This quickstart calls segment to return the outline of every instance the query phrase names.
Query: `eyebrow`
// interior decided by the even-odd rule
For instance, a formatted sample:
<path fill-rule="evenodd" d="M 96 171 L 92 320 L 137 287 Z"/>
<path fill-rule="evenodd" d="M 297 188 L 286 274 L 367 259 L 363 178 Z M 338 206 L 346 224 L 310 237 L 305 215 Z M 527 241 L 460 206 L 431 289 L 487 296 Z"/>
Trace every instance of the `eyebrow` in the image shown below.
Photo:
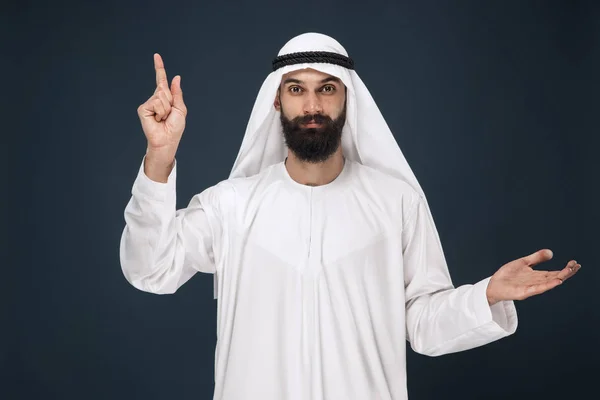
<path fill-rule="evenodd" d="M 336 77 L 330 76 L 320 81 L 320 85 L 328 82 L 332 82 L 341 83 L 340 79 Z M 289 78 L 283 81 L 283 85 L 290 83 L 302 84 L 304 82 L 294 78 Z"/>

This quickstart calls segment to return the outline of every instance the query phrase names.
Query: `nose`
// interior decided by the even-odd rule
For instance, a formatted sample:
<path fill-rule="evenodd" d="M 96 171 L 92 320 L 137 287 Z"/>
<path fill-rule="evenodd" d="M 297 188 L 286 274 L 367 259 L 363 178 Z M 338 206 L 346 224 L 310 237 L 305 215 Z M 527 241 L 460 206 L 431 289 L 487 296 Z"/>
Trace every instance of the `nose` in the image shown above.
<path fill-rule="evenodd" d="M 322 113 L 322 106 L 321 101 L 318 95 L 314 93 L 310 93 L 305 96 L 304 110 L 304 114 L 318 114 Z"/>

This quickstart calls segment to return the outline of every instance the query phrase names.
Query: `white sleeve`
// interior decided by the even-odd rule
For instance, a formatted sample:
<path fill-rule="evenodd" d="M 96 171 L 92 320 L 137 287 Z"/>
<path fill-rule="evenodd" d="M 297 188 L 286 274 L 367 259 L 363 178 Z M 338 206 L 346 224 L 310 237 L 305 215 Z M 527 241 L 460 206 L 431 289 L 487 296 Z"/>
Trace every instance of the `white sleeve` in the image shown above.
<path fill-rule="evenodd" d="M 132 196 L 125 209 L 124 215 L 126 224 L 121 237 L 120 246 L 120 260 L 122 271 L 127 281 L 136 288 L 150 293 L 161 294 L 173 293 L 193 276 L 197 272 L 214 273 L 216 268 L 213 251 L 213 241 L 220 231 L 219 217 L 213 205 L 217 200 L 214 186 L 193 197 L 187 208 L 176 210 L 176 162 L 166 184 L 153 181 L 144 174 L 144 162 L 143 160 L 132 188 Z"/>
<path fill-rule="evenodd" d="M 414 351 L 429 356 L 436 356 L 465 350 L 484 345 L 512 334 L 517 330 L 517 314 L 513 301 L 499 302 L 490 307 L 486 295 L 489 277 L 473 285 L 464 285 L 454 289 L 432 217 L 423 199 L 419 198 L 402 232 L 406 302 L 406 321 L 407 337 Z"/>

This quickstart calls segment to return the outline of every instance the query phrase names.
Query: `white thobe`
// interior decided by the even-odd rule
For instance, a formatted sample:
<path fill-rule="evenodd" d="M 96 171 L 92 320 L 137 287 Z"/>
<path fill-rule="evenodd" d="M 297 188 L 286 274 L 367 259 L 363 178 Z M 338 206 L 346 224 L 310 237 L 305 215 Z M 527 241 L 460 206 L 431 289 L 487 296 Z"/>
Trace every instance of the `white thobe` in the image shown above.
<path fill-rule="evenodd" d="M 436 356 L 481 346 L 514 333 L 518 324 L 514 303 L 506 300 L 490 307 L 485 296 L 489 277 L 474 284 L 454 288 L 435 228 L 423 198 L 405 182 L 347 159 L 340 175 L 331 183 L 315 187 L 299 184 L 290 177 L 283 162 L 271 166 L 252 177 L 225 180 L 194 196 L 186 209 L 176 210 L 176 165 L 166 183 L 153 182 L 143 173 L 143 161 L 133 186 L 131 199 L 125 210 L 125 223 L 120 250 L 121 266 L 126 279 L 137 289 L 158 294 L 173 293 L 197 272 L 216 273 L 218 294 L 214 400 L 407 400 L 406 367 L 406 340 L 417 353 Z"/>

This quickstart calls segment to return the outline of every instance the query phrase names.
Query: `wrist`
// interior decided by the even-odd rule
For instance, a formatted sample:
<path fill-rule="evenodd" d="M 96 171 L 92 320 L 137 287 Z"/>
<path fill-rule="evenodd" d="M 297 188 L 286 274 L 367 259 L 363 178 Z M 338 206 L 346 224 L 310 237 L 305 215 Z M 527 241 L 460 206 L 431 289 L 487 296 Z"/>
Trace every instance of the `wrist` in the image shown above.
<path fill-rule="evenodd" d="M 175 156 L 170 154 L 156 153 L 151 150 L 148 150 L 145 157 L 144 164 L 144 172 L 147 177 L 154 181 L 162 183 L 167 183 L 169 175 L 171 174 L 175 161 Z"/>
<path fill-rule="evenodd" d="M 491 290 L 490 289 L 491 284 L 492 286 L 492 281 L 490 280 L 486 289 L 486 296 L 489 306 L 492 306 L 498 302 L 498 301 L 493 295 Z"/>

